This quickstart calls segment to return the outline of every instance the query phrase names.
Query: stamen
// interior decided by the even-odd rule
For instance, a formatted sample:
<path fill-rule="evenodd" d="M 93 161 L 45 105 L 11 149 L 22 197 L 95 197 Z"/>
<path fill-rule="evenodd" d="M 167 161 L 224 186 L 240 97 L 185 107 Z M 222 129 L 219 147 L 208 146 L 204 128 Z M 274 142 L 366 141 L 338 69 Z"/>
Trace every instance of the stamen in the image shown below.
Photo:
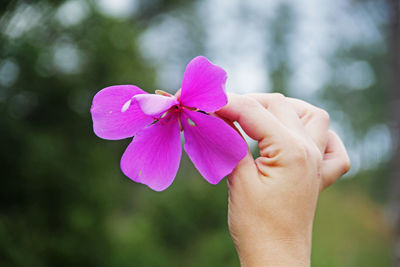
<path fill-rule="evenodd" d="M 192 111 L 201 111 L 199 109 L 191 107 L 183 106 L 181 106 L 181 109 L 186 109 Z"/>
<path fill-rule="evenodd" d="M 162 90 L 155 90 L 155 94 L 165 96 L 172 97 L 172 95 Z"/>
<path fill-rule="evenodd" d="M 178 117 L 178 121 L 180 129 L 180 131 L 183 131 L 183 127 L 181 122 L 180 117 Z"/>

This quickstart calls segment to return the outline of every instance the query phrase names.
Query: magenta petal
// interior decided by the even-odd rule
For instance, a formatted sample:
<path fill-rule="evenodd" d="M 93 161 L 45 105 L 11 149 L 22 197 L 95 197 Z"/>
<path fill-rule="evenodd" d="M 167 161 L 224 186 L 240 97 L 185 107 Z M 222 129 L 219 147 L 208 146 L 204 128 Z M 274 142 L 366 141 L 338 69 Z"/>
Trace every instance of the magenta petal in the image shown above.
<path fill-rule="evenodd" d="M 227 77 L 226 72 L 221 68 L 213 64 L 205 57 L 200 56 L 195 58 L 187 65 L 182 83 L 182 89 L 180 98 L 180 102 L 185 106 L 197 108 L 206 112 L 212 112 L 221 108 L 227 104 L 227 97 L 225 91 L 225 84 Z"/>
<path fill-rule="evenodd" d="M 161 191 L 167 188 L 173 181 L 176 175 L 179 165 L 182 151 L 181 144 L 179 123 L 174 115 L 167 123 L 160 121 L 146 128 L 135 136 L 123 155 L 121 161 L 121 168 L 124 174 L 135 182 L 142 183 L 157 191 Z"/>
<path fill-rule="evenodd" d="M 185 143 L 184 148 L 198 170 L 209 183 L 216 184 L 224 177 L 229 174 L 246 154 L 248 149 L 245 141 L 234 129 L 221 119 L 198 112 L 185 110 L 181 116 L 181 121 L 184 131 Z"/>
<path fill-rule="evenodd" d="M 151 94 L 147 94 L 145 95 L 139 95 L 135 96 L 135 98 L 141 109 L 145 114 L 153 116 L 158 115 L 165 112 L 167 110 L 173 106 L 178 104 L 178 100 L 174 97 L 170 97 L 159 95 Z"/>
<path fill-rule="evenodd" d="M 103 139 L 116 140 L 131 137 L 134 135 L 145 126 L 151 124 L 153 120 L 153 118 L 144 114 L 136 103 L 132 99 L 133 96 L 140 94 L 147 94 L 146 92 L 135 86 L 131 85 L 119 85 L 105 88 L 100 91 L 94 96 L 92 104 L 91 111 L 93 122 L 93 128 L 96 135 Z"/>

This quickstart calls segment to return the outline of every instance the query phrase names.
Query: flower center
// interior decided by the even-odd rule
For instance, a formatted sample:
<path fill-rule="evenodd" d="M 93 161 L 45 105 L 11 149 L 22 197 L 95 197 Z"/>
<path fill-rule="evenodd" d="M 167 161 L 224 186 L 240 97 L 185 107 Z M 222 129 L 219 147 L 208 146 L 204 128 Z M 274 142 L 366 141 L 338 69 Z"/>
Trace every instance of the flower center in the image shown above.
<path fill-rule="evenodd" d="M 180 102 L 179 103 L 175 105 L 170 108 L 166 111 L 159 117 L 155 117 L 153 123 L 157 123 L 158 122 L 162 124 L 166 124 L 170 122 L 175 119 L 177 119 L 180 127 L 181 132 L 183 129 L 181 121 L 181 117 L 180 115 L 182 111 L 186 109 L 191 111 L 195 111 L 202 112 L 202 111 L 196 108 L 184 106 Z M 156 90 L 155 92 L 157 95 L 161 95 L 165 96 L 172 97 L 172 95 L 164 91 L 160 90 Z M 188 121 L 189 125 L 193 126 L 197 126 L 196 125 L 192 120 Z M 176 95 L 178 102 L 180 94 Z"/>

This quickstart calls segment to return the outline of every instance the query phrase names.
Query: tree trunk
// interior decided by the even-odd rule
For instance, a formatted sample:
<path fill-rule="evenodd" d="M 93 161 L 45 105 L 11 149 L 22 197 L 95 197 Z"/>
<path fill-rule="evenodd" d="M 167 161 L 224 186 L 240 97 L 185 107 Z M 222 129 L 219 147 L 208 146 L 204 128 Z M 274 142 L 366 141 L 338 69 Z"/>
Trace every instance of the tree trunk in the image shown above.
<path fill-rule="evenodd" d="M 390 16 L 389 27 L 389 41 L 390 49 L 389 53 L 391 61 L 392 80 L 391 89 L 391 125 L 393 142 L 394 146 L 392 168 L 392 201 L 393 199 L 392 205 L 396 220 L 395 225 L 396 229 L 395 246 L 395 262 L 394 266 L 400 267 L 400 148 L 400 73 L 400 0 L 387 0 Z"/>

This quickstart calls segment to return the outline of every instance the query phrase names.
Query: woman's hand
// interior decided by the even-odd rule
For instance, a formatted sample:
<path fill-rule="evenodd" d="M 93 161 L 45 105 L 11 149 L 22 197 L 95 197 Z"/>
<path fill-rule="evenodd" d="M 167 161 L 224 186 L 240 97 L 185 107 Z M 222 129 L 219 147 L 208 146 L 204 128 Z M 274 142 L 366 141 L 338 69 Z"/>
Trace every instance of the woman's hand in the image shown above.
<path fill-rule="evenodd" d="M 349 170 L 349 159 L 340 138 L 333 132 L 329 130 L 329 115 L 324 111 L 300 100 L 287 98 L 280 94 L 255 94 L 242 96 L 231 94 L 227 105 L 217 112 L 218 115 L 231 121 L 237 121 L 249 137 L 258 141 L 260 156 L 254 160 L 250 151 L 228 178 L 229 192 L 229 207 L 228 216 L 230 232 L 238 252 L 242 266 L 310 266 L 310 260 L 312 227 L 318 196 L 321 191 Z"/>

